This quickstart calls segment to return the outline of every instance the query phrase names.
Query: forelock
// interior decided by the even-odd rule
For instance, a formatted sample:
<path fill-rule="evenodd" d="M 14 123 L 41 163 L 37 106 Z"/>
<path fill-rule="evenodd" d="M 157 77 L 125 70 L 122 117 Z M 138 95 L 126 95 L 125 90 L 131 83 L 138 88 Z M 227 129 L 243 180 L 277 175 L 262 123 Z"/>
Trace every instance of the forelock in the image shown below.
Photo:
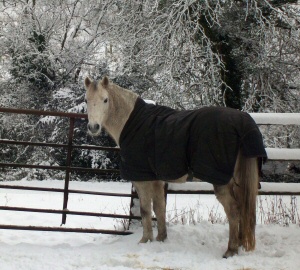
<path fill-rule="evenodd" d="M 95 92 L 97 89 L 97 85 L 98 85 L 97 81 L 93 81 L 91 87 L 92 85 L 92 88 Z"/>

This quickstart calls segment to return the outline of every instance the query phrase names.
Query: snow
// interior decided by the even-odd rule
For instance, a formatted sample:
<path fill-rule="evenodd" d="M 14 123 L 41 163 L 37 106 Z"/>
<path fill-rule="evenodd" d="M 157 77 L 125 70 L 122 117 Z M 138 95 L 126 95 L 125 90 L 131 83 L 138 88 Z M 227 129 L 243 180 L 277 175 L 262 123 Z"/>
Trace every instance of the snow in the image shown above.
<path fill-rule="evenodd" d="M 54 269 L 58 270 L 81 269 L 87 270 L 98 269 L 110 270 L 149 269 L 182 269 L 186 270 L 195 269 L 253 269 L 293 269 L 300 269 L 300 229 L 298 225 L 291 225 L 284 227 L 277 225 L 257 225 L 257 246 L 255 251 L 246 253 L 241 249 L 239 255 L 228 259 L 222 259 L 222 255 L 226 249 L 228 238 L 228 223 L 213 224 L 206 219 L 213 209 L 215 216 L 225 216 L 214 195 L 169 195 L 167 204 L 168 230 L 168 239 L 163 243 L 155 242 L 144 244 L 137 244 L 142 234 L 142 227 L 138 224 L 132 225 L 130 229 L 134 233 L 128 236 L 51 232 L 43 232 L 0 230 L 0 269 L 17 270 L 21 269 L 32 270 Z M 46 192 L 0 189 L 0 205 L 60 209 L 62 205 L 62 194 L 54 192 Z M 128 213 L 129 203 L 129 198 L 99 196 L 76 194 L 70 194 L 68 210 L 93 211 L 122 214 Z M 59 226 L 61 221 L 61 215 L 1 211 L 1 224 L 8 224 L 52 226 Z M 114 229 L 122 229 L 122 222 L 115 219 L 77 216 L 68 215 L 66 227 L 76 227 Z M 109 182 L 70 182 L 70 189 L 90 190 L 106 192 L 130 193 L 131 183 Z M 1 182 L 7 184 L 59 188 L 63 187 L 63 181 L 22 181 L 16 182 Z M 189 222 L 188 214 L 197 206 L 197 223 Z"/>
<path fill-rule="evenodd" d="M 67 87 L 63 88 L 61 88 L 58 90 L 53 94 L 53 98 L 58 99 L 71 99 L 69 98 L 73 99 L 76 98 L 76 97 L 72 89 Z"/>
<path fill-rule="evenodd" d="M 266 148 L 267 156 L 268 154 L 268 159 L 273 160 L 300 160 L 300 149 L 282 148 Z"/>
<path fill-rule="evenodd" d="M 174 183 L 168 183 L 168 189 L 171 190 L 177 191 L 182 190 L 196 191 L 200 189 L 201 187 L 201 190 L 209 191 L 213 191 L 213 185 L 209 183 L 203 182 L 187 182 L 183 185 Z"/>
<path fill-rule="evenodd" d="M 57 119 L 57 117 L 53 116 L 45 116 L 41 118 L 40 117 L 39 121 L 44 124 L 50 124 L 55 123 L 55 122 Z"/>
<path fill-rule="evenodd" d="M 300 125 L 300 113 L 250 113 L 251 117 L 254 119 L 257 124 L 264 124 L 291 125 Z"/>
<path fill-rule="evenodd" d="M 174 183 L 170 183 L 168 184 L 168 188 L 169 190 L 178 191 L 195 191 L 199 190 L 208 191 L 213 191 L 213 185 L 209 183 L 203 182 L 186 182 L 188 183 L 184 183 L 184 185 Z M 273 183 L 261 182 L 261 187 L 260 191 L 265 192 L 273 191 L 276 192 L 300 192 L 300 184 L 298 183 Z"/>
<path fill-rule="evenodd" d="M 260 191 L 269 192 L 267 191 L 280 192 L 300 192 L 300 184 L 298 183 L 272 183 L 262 182 Z"/>
<path fill-rule="evenodd" d="M 146 99 L 143 100 L 148 104 L 151 104 L 156 105 L 156 102 L 152 100 Z"/>

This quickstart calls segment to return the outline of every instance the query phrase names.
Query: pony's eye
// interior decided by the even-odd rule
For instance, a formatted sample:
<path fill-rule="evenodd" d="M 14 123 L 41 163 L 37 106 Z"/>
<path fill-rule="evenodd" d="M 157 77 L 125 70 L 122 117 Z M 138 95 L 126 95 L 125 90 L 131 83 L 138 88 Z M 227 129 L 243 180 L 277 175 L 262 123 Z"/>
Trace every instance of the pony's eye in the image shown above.
<path fill-rule="evenodd" d="M 105 100 L 104 98 L 104 103 L 107 103 L 108 102 L 108 98 L 106 98 Z"/>

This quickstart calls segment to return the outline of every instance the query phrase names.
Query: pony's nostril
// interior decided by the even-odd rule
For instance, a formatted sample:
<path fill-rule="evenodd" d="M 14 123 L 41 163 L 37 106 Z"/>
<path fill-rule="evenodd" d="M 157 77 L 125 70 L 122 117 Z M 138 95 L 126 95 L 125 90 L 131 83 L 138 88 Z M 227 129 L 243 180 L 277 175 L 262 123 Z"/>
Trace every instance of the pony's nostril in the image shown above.
<path fill-rule="evenodd" d="M 89 132 L 94 134 L 98 133 L 100 129 L 100 125 L 98 124 L 89 124 L 87 125 Z"/>

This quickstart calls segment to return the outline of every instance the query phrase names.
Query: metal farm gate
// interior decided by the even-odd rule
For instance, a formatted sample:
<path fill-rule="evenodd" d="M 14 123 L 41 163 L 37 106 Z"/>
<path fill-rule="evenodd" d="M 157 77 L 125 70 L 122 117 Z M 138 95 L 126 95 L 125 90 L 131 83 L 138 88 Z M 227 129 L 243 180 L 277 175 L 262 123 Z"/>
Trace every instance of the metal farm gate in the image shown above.
<path fill-rule="evenodd" d="M 135 198 L 138 196 L 133 193 L 129 194 L 111 193 L 91 191 L 69 189 L 69 184 L 71 176 L 71 172 L 90 172 L 102 175 L 115 173 L 119 173 L 119 171 L 114 169 L 97 169 L 78 167 L 72 167 L 72 149 L 79 149 L 100 150 L 111 151 L 119 151 L 119 148 L 84 145 L 74 145 L 73 140 L 75 118 L 76 119 L 86 120 L 88 115 L 84 114 L 42 111 L 36 110 L 14 109 L 8 108 L 0 108 L 0 112 L 4 113 L 25 114 L 43 116 L 47 116 L 64 117 L 69 119 L 69 123 L 68 140 L 67 144 L 62 144 L 35 142 L 9 140 L 5 139 L 0 139 L 0 143 L 5 144 L 22 145 L 40 147 L 65 148 L 67 151 L 65 166 L 54 166 L 36 165 L 13 163 L 6 163 L 0 162 L 0 167 L 12 167 L 55 170 L 65 171 L 64 189 L 54 188 L 30 187 L 26 186 L 8 185 L 0 184 L 0 189 L 9 189 L 28 190 L 48 192 L 58 192 L 63 194 L 62 210 L 45 209 L 18 207 L 0 206 L 0 210 L 46 213 L 61 214 L 62 216 L 62 220 L 61 224 L 65 224 L 66 222 L 67 215 L 74 215 L 87 216 L 102 217 L 126 219 L 140 219 L 142 218 L 130 215 L 107 214 L 91 212 L 73 211 L 67 210 L 68 206 L 68 198 L 70 193 L 104 196 L 127 197 Z M 32 230 L 41 231 L 58 231 L 71 232 L 94 233 L 112 234 L 127 235 L 132 233 L 128 231 L 105 230 L 95 229 L 69 228 L 63 227 L 52 227 L 30 226 L 4 225 L 0 223 L 0 229 Z"/>

